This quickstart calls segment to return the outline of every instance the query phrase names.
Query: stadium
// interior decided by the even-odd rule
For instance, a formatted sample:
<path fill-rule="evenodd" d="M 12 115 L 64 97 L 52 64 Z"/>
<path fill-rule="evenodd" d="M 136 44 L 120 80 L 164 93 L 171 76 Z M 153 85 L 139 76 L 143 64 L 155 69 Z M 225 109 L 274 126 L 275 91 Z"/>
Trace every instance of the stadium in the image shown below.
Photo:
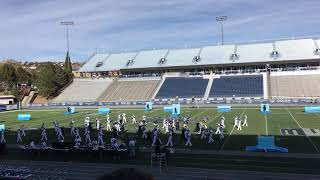
<path fill-rule="evenodd" d="M 320 180 L 320 39 L 318 27 L 320 1 L 313 0 L 305 1 L 248 1 L 230 0 L 226 1 L 208 0 L 195 1 L 191 0 L 134 1 L 124 0 L 119 2 L 102 0 L 90 1 L 83 0 L 73 1 L 62 0 L 21 2 L 17 0 L 2 0 L 0 4 L 0 30 L 0 179 L 61 180 L 194 180 L 236 179 L 269 180 Z"/>
<path fill-rule="evenodd" d="M 1 122 L 5 128 L 6 149 L 9 153 L 2 157 L 8 160 L 2 162 L 2 167 L 25 166 L 32 167 L 33 177 L 41 179 L 51 173 L 54 178 L 67 179 L 88 179 L 98 177 L 99 163 L 106 162 L 114 164 L 111 169 L 126 167 L 125 164 L 140 167 L 157 165 L 150 172 L 160 179 L 209 179 L 220 173 L 227 173 L 230 180 L 237 176 L 254 179 L 260 176 L 272 179 L 285 178 L 300 178 L 300 174 L 311 179 L 317 179 L 318 169 L 316 165 L 319 157 L 320 139 L 319 103 L 320 91 L 320 48 L 320 38 L 302 38 L 284 40 L 250 43 L 219 45 L 180 49 L 162 49 L 117 53 L 94 53 L 82 67 L 74 74 L 75 78 L 54 98 L 43 104 L 31 102 L 33 98 L 29 98 L 24 109 L 1 112 Z M 85 147 L 85 135 L 79 148 L 72 149 L 74 143 L 73 134 L 69 135 L 70 127 L 80 128 L 81 137 L 86 128 L 85 122 L 89 118 L 92 131 L 91 140 L 97 139 L 101 128 L 104 133 L 103 147 L 110 146 L 109 139 L 115 136 L 116 130 L 107 130 L 108 118 L 112 127 L 119 122 L 123 125 L 116 136 L 124 143 L 123 149 L 130 149 L 128 142 L 135 138 L 137 152 L 134 157 L 128 156 L 125 150 L 116 153 L 103 148 L 90 152 Z M 161 148 L 169 150 L 170 157 L 153 156 L 156 140 L 152 140 L 155 129 L 160 129 L 156 139 L 162 140 Z M 40 143 L 41 131 L 45 126 L 47 130 L 47 142 L 50 148 L 30 147 L 29 142 Z M 192 146 L 187 146 L 183 138 L 184 128 L 190 132 Z M 248 125 L 239 129 L 234 119 L 243 119 L 245 115 Z M 168 127 L 174 128 L 174 135 L 171 134 L 173 145 L 166 146 L 169 132 Z M 56 127 L 65 128 L 63 142 L 59 137 Z M 144 140 L 139 131 L 142 125 L 145 129 L 143 133 L 148 132 L 150 137 Z M 243 173 L 238 170 L 248 171 L 248 168 L 254 171 L 263 171 L 271 173 L 257 175 L 250 171 Z M 22 130 L 27 135 L 18 142 L 16 133 Z M 225 119 L 223 126 L 224 137 L 215 131 L 221 127 L 221 119 Z M 73 170 L 69 165 L 55 161 L 73 161 L 75 166 Z M 41 168 L 46 161 L 54 161 L 47 169 Z M 190 171 L 191 173 L 171 174 L 176 171 Z M 97 164 L 86 165 L 79 163 L 89 161 Z M 206 168 L 199 171 L 191 168 Z M 38 162 L 29 162 L 29 160 L 42 160 Z M 85 173 L 74 173 L 76 169 Z M 208 143 L 208 138 L 212 138 L 213 142 Z M 302 166 L 296 166 L 297 160 Z M 23 115 L 27 115 L 27 119 L 23 119 Z M 285 174 L 271 174 L 280 172 Z M 133 123 L 134 118 L 138 123 Z M 119 158 L 116 162 L 114 158 Z"/>

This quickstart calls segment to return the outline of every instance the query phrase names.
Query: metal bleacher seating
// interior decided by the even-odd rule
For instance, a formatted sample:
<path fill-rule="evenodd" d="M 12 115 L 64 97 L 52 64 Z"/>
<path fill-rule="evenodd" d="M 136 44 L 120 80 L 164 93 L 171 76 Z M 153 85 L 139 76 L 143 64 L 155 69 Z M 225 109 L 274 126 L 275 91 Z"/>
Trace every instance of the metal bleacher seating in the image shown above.
<path fill-rule="evenodd" d="M 127 80 L 129 81 L 114 81 L 110 87 L 104 91 L 104 93 L 100 96 L 99 100 L 102 101 L 124 101 L 143 100 L 150 100 L 160 82 L 160 80 L 149 80 L 141 81 L 143 80 L 138 81 L 130 80 L 132 81 Z"/>
<path fill-rule="evenodd" d="M 294 75 L 274 76 L 270 76 L 271 90 L 271 96 L 274 97 L 320 97 L 320 75 L 315 74 L 313 75 Z"/>
<path fill-rule="evenodd" d="M 174 98 L 178 96 L 178 97 L 183 98 L 190 97 L 188 98 L 195 97 L 200 98 L 204 97 L 204 96 L 208 83 L 208 81 L 210 80 L 197 77 L 193 78 L 177 77 L 167 77 L 162 86 L 156 96 L 156 98 Z"/>
<path fill-rule="evenodd" d="M 66 88 L 66 89 L 62 91 L 63 92 L 52 101 L 54 102 L 92 102 L 97 101 L 99 97 L 108 87 L 112 82 L 112 80 L 110 79 L 74 79 L 73 83 Z"/>
<path fill-rule="evenodd" d="M 263 76 L 261 75 L 244 75 L 242 76 L 222 76 L 219 78 L 213 80 L 213 83 L 211 88 L 209 97 L 262 97 L 263 95 Z"/>

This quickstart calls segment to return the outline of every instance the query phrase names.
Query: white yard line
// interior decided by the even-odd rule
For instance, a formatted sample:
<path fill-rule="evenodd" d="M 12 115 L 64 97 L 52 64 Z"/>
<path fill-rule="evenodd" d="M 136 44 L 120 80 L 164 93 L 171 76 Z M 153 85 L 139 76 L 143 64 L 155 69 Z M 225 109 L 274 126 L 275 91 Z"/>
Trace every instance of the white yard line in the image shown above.
<path fill-rule="evenodd" d="M 320 115 L 316 114 L 318 113 L 313 113 L 313 115 L 318 116 L 316 117 L 320 118 Z"/>
<path fill-rule="evenodd" d="M 216 120 L 216 119 L 222 115 L 223 115 L 224 112 L 221 112 L 215 116 L 212 120 L 212 121 L 208 123 L 208 125 L 212 122 Z"/>
<path fill-rule="evenodd" d="M 221 147 L 220 150 L 220 151 L 223 150 L 223 149 L 225 145 L 228 141 L 230 137 L 235 129 L 235 126 L 233 126 L 233 128 L 230 133 L 228 137 Z M 245 108 L 241 114 L 241 116 L 245 113 L 246 109 Z"/>
<path fill-rule="evenodd" d="M 303 128 L 300 124 L 292 114 L 286 107 L 285 109 L 291 117 L 297 124 L 302 130 Z M 317 147 L 314 143 L 309 136 L 306 135 L 306 137 L 316 150 L 319 154 L 319 149 Z"/>
<path fill-rule="evenodd" d="M 266 136 L 268 136 L 268 125 L 267 120 L 268 122 L 267 117 L 265 113 L 264 118 L 265 116 L 266 126 Z"/>

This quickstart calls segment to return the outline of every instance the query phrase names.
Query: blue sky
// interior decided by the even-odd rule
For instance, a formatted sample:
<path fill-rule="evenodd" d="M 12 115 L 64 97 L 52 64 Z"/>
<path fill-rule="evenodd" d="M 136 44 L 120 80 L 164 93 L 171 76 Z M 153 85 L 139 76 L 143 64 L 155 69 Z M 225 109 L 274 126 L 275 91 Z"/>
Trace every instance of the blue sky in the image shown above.
<path fill-rule="evenodd" d="M 0 60 L 9 58 L 32 61 L 37 60 L 55 60 L 64 58 L 66 47 L 66 29 L 60 25 L 60 21 L 69 20 L 74 21 L 75 25 L 70 29 L 70 46 L 72 59 L 85 60 L 95 51 L 129 51 L 142 49 L 165 48 L 175 48 L 193 46 L 199 46 L 207 44 L 215 44 L 220 42 L 220 26 L 215 20 L 216 16 L 225 15 L 229 17 L 225 25 L 225 39 L 226 43 L 260 40 L 320 35 L 320 0 L 314 0 L 192 0 L 81 0 L 52 0 L 48 1 L 40 0 L 0 0 Z"/>

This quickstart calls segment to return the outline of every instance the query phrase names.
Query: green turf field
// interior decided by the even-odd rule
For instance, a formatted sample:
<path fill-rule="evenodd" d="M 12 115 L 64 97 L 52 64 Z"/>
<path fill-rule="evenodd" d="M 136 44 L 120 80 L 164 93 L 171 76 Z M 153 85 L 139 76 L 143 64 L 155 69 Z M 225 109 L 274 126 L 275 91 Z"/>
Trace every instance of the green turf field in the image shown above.
<path fill-rule="evenodd" d="M 320 115 L 314 114 L 305 114 L 302 107 L 292 108 L 279 107 L 277 108 L 271 108 L 271 113 L 266 115 L 261 114 L 258 108 L 233 108 L 231 112 L 227 113 L 219 113 L 213 108 L 203 108 L 197 109 L 183 108 L 181 112 L 181 116 L 190 116 L 193 123 L 188 126 L 194 133 L 195 127 L 195 123 L 201 120 L 204 116 L 209 117 L 208 127 L 216 128 L 216 123 L 220 122 L 220 117 L 223 116 L 226 118 L 225 139 L 221 141 L 215 136 L 216 143 L 208 144 L 207 140 L 201 141 L 199 135 L 193 133 L 192 137 L 193 149 L 231 150 L 238 150 L 243 151 L 247 145 L 251 146 L 256 145 L 256 141 L 257 135 L 275 135 L 276 139 L 276 145 L 288 148 L 289 152 L 308 153 L 319 153 L 320 149 L 320 131 L 316 130 L 320 128 Z M 91 123 L 97 117 L 101 117 L 104 126 L 105 124 L 105 116 L 98 115 L 97 109 L 77 109 L 77 113 L 67 116 L 63 114 L 64 110 L 60 109 L 52 110 L 29 110 L 4 112 L 0 113 L 0 124 L 5 124 L 7 130 L 6 137 L 8 144 L 15 144 L 15 134 L 16 130 L 22 123 L 30 128 L 39 128 L 44 121 L 48 132 L 49 141 L 55 142 L 56 138 L 52 129 L 54 120 L 57 120 L 62 127 L 68 127 L 70 118 L 76 121 L 76 126 L 83 127 L 84 119 L 87 115 L 91 117 Z M 125 112 L 129 121 L 125 127 L 129 133 L 122 136 L 124 139 L 134 135 L 137 130 L 137 126 L 131 124 L 131 115 L 134 114 L 139 122 L 141 119 L 142 115 L 146 115 L 148 119 L 155 119 L 159 117 L 161 118 L 165 117 L 169 119 L 170 115 L 161 109 L 156 109 L 151 112 L 145 112 L 141 109 L 119 109 L 117 110 L 111 109 L 110 120 L 116 120 L 119 113 Z M 233 124 L 235 115 L 241 115 L 245 113 L 248 117 L 248 127 L 244 127 L 241 132 L 233 128 Z M 27 143 L 32 138 L 37 140 L 40 134 L 39 130 L 27 131 L 27 137 L 23 140 Z M 184 144 L 180 137 L 179 130 L 174 137 L 174 143 L 175 147 L 184 148 Z M 32 120 L 28 121 L 17 121 L 17 114 L 31 114 Z M 139 145 L 148 147 L 152 143 L 144 141 L 138 136 Z M 69 135 L 69 131 L 67 128 L 65 131 L 67 141 L 73 141 Z M 307 131 L 315 134 L 301 134 L 302 128 L 307 128 Z M 105 142 L 109 142 L 108 137 L 112 134 L 105 132 Z M 153 123 L 148 123 L 148 129 L 153 129 Z M 166 142 L 167 139 L 164 134 L 161 141 Z M 94 131 L 94 136 L 97 134 Z M 159 123 L 162 125 L 162 121 Z"/>

